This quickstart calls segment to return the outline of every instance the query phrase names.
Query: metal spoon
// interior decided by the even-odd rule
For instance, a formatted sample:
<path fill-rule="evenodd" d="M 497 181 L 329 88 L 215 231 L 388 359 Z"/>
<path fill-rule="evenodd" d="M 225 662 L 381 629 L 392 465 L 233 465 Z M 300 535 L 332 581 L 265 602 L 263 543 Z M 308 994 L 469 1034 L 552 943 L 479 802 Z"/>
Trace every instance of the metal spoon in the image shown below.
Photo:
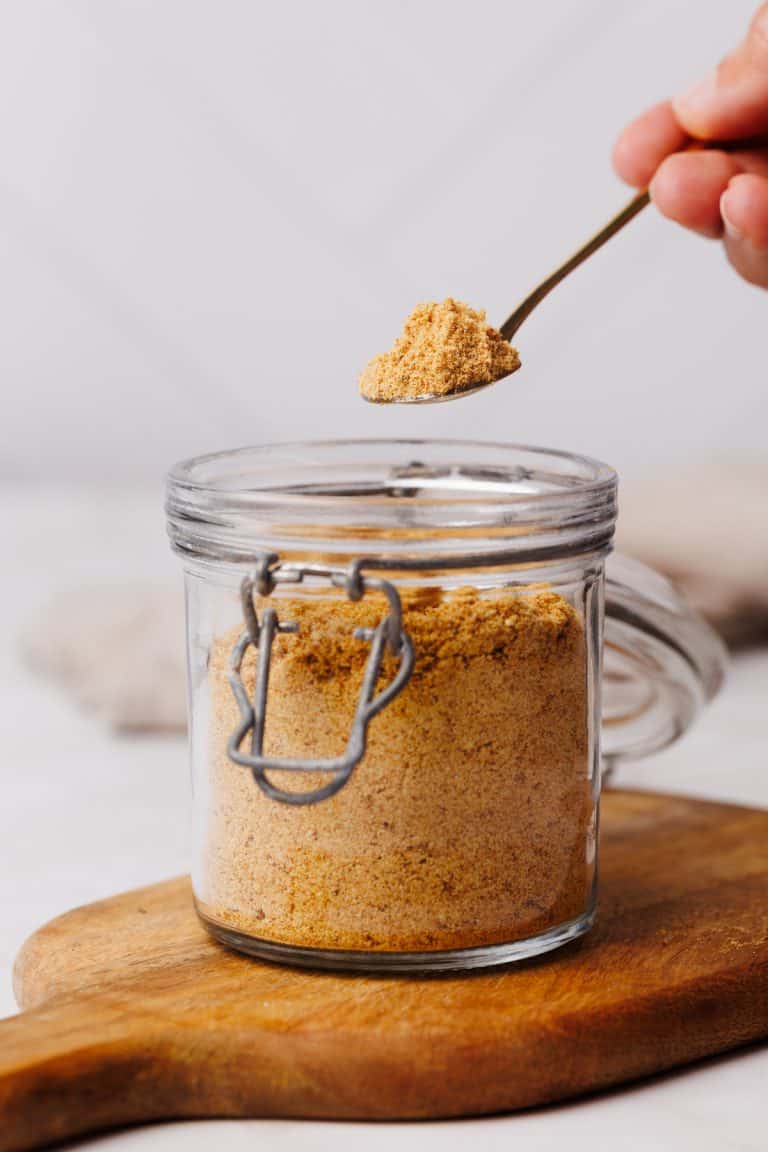
<path fill-rule="evenodd" d="M 544 298 L 571 272 L 602 246 L 640 212 L 649 202 L 649 192 L 645 190 L 638 194 L 598 232 L 533 290 L 508 317 L 500 329 L 502 336 L 510 342 L 522 324 Z M 485 381 L 457 388 L 445 394 L 422 394 L 390 400 L 376 399 L 365 397 L 370 403 L 422 404 L 443 402 L 473 394 L 499 381 Z M 498 379 L 506 379 L 509 374 Z"/>

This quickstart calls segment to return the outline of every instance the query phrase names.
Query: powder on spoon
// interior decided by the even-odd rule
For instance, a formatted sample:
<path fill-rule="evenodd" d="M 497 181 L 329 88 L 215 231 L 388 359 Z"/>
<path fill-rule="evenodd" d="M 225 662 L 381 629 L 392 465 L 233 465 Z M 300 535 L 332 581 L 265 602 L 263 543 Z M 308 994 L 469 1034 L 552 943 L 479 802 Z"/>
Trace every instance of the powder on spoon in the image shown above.
<path fill-rule="evenodd" d="M 498 330 L 487 324 L 485 313 L 449 297 L 440 303 L 430 302 L 418 305 L 406 321 L 402 332 L 391 351 L 375 357 L 366 367 L 359 380 L 360 393 L 366 399 L 376 402 L 394 402 L 431 397 L 442 397 L 496 381 L 519 368 L 520 362 L 517 352 L 504 338 Z"/>

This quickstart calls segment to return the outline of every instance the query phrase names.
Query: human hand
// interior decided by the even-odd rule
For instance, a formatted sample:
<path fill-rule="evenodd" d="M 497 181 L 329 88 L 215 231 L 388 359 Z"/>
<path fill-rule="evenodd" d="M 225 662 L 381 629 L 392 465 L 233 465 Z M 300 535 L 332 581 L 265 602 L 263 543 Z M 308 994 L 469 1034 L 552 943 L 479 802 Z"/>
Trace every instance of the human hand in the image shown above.
<path fill-rule="evenodd" d="M 768 3 L 763 3 L 754 16 L 746 39 L 707 79 L 673 101 L 654 106 L 624 129 L 614 149 L 614 165 L 621 178 L 635 187 L 649 187 L 651 199 L 663 215 L 704 236 L 723 239 L 728 260 L 745 280 L 768 289 Z M 704 141 L 751 141 L 747 146 L 734 150 L 680 151 L 692 138 Z"/>

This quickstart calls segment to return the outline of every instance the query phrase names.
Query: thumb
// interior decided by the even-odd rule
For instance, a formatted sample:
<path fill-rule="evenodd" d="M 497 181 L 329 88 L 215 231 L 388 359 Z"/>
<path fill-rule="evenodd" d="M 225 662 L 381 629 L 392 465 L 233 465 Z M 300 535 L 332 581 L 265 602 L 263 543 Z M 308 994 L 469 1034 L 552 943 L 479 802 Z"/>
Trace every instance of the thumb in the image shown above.
<path fill-rule="evenodd" d="M 749 282 L 768 289 L 768 179 L 755 173 L 741 173 L 732 178 L 720 200 L 720 208 L 724 225 L 724 241 L 728 259 L 741 276 Z"/>
<path fill-rule="evenodd" d="M 674 110 L 681 125 L 691 136 L 702 139 L 731 139 L 757 136 L 768 132 L 768 3 L 763 3 L 756 12 L 745 40 L 709 77 L 673 102 Z"/>

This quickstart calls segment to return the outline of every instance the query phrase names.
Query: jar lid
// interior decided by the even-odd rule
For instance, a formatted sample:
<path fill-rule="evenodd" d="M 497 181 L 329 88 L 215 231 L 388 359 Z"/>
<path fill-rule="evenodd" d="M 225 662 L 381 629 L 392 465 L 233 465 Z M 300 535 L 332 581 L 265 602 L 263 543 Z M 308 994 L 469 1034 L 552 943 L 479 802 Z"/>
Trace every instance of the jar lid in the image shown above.
<path fill-rule="evenodd" d="M 507 444 L 452 440 L 348 440 L 263 445 L 202 456 L 178 463 L 167 478 L 168 531 L 176 551 L 204 560 L 246 563 L 265 548 L 283 554 L 317 551 L 340 556 L 416 557 L 443 565 L 451 555 L 467 564 L 506 557 L 521 564 L 608 550 L 615 524 L 617 477 L 613 469 L 589 458 L 558 451 Z"/>

